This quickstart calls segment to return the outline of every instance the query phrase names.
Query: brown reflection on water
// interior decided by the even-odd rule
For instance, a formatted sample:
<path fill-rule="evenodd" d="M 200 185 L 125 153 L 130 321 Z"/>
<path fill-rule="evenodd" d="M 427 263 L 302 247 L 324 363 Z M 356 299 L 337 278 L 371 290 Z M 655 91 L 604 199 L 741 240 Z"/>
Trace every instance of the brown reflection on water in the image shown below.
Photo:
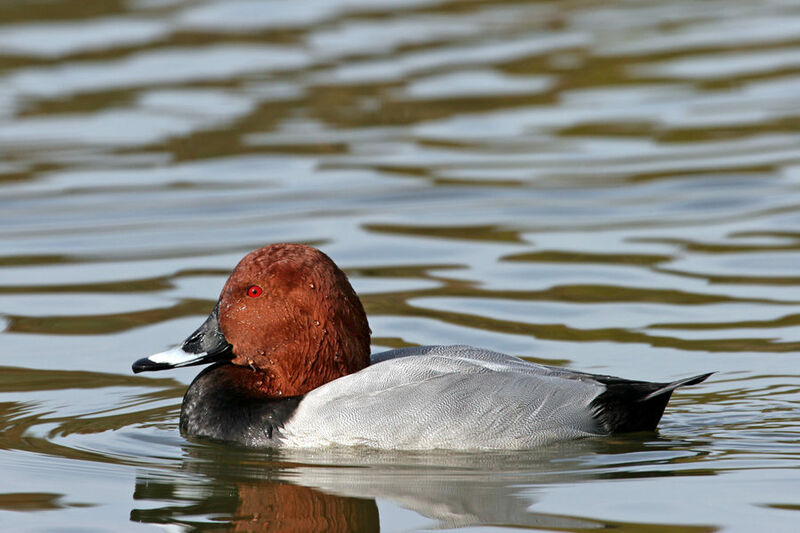
<path fill-rule="evenodd" d="M 72 507 L 87 507 L 91 505 L 77 503 L 65 503 L 61 501 L 64 495 L 53 493 L 0 493 L 0 510 L 6 511 L 27 512 L 35 512 L 62 509 Z"/>
<path fill-rule="evenodd" d="M 271 485 L 267 484 L 241 484 L 237 486 L 239 505 L 236 510 L 232 531 L 242 532 L 263 531 L 299 531 L 366 532 L 379 530 L 378 510 L 374 501 L 355 498 L 338 497 L 304 487 L 276 483 Z"/>
<path fill-rule="evenodd" d="M 135 509 L 131 511 L 131 521 L 138 522 L 164 524 L 180 524 L 188 526 L 195 531 L 214 530 L 223 527 L 226 531 L 247 532 L 329 531 L 338 533 L 351 532 L 371 532 L 380 530 L 378 510 L 374 500 L 342 497 L 328 494 L 310 488 L 278 482 L 265 481 L 261 482 L 226 483 L 221 486 L 226 491 L 215 491 L 201 501 L 192 502 L 187 505 L 152 509 Z M 165 498 L 170 493 L 174 499 L 174 487 L 155 481 L 145 479 L 138 483 L 134 495 L 135 500 L 156 500 Z M 212 514 L 218 517 L 217 522 L 204 524 L 193 523 L 191 517 L 200 514 Z"/>

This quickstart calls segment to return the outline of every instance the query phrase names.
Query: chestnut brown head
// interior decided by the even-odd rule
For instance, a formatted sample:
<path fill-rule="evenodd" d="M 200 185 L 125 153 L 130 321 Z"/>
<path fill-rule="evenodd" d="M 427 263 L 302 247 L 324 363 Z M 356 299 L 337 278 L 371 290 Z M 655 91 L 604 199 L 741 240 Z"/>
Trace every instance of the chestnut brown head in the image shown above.
<path fill-rule="evenodd" d="M 251 252 L 240 261 L 223 287 L 217 306 L 203 325 L 181 347 L 134 362 L 134 371 L 155 370 L 227 359 L 235 365 L 250 368 L 257 376 L 256 383 L 261 393 L 270 396 L 291 396 L 305 393 L 329 381 L 364 368 L 369 364 L 370 331 L 363 307 L 345 275 L 327 255 L 311 247 L 297 244 L 274 244 Z"/>

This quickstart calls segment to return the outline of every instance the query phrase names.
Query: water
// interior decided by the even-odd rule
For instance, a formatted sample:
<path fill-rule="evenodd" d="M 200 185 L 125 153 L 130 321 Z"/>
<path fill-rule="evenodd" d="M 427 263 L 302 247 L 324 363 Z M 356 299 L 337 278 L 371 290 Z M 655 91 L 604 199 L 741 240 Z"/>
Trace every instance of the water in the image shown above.
<path fill-rule="evenodd" d="M 87 1 L 0 4 L 0 528 L 6 531 L 318 531 L 512 530 L 723 531 L 795 531 L 800 509 L 800 118 L 800 3 L 796 1 L 640 2 L 636 1 L 492 2 L 468 1 Z M 279 240 L 318 245 L 348 272 L 370 315 L 374 349 L 432 343 L 470 343 L 550 363 L 633 378 L 665 380 L 716 370 L 709 382 L 676 393 L 657 433 L 580 441 L 523 453 L 269 453 L 238 450 L 182 439 L 176 425 L 181 396 L 197 368 L 133 377 L 130 362 L 179 342 L 205 318 L 232 266 L 249 250 Z"/>

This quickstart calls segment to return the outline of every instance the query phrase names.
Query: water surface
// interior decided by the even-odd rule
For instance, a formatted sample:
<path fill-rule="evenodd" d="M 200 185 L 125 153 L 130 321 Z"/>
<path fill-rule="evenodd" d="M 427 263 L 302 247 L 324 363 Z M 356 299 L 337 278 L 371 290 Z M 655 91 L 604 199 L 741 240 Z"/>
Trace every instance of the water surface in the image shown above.
<path fill-rule="evenodd" d="M 581 531 L 606 528 L 636 532 L 795 531 L 800 509 L 800 96 L 800 3 L 791 0 L 676 2 L 605 1 L 519 2 L 447 1 L 62 1 L 0 4 L 0 473 L 0 529 L 11 531 L 411 531 L 431 529 Z M 346 270 L 369 312 L 374 349 L 425 344 L 470 343 L 544 362 L 639 379 L 666 380 L 716 370 L 712 380 L 674 395 L 658 433 L 586 440 L 523 453 L 258 452 L 187 441 L 176 430 L 181 396 L 197 369 L 132 376 L 130 362 L 179 342 L 205 318 L 231 268 L 246 251 L 277 241 L 305 242 L 321 248 Z"/>

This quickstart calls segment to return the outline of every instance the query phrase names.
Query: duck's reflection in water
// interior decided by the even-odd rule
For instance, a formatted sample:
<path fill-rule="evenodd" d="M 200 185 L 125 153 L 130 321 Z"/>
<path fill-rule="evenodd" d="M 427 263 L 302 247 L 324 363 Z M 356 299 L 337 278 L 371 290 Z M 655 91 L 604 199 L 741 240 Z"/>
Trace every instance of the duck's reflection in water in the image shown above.
<path fill-rule="evenodd" d="M 364 532 L 379 531 L 379 516 L 375 500 L 340 496 L 310 488 L 280 481 L 222 482 L 202 488 L 195 480 L 172 481 L 139 476 L 134 495 L 135 499 L 173 500 L 174 504 L 150 509 L 133 509 L 130 519 L 137 522 L 183 525 L 190 531 L 223 530 L 237 532 L 286 532 L 295 531 Z"/>
<path fill-rule="evenodd" d="M 473 526 L 531 527 L 572 531 L 608 527 L 613 524 L 587 519 L 531 512 L 537 485 L 587 480 L 602 474 L 589 465 L 597 453 L 610 452 L 626 463 L 655 460 L 664 460 L 669 446 L 646 449 L 643 441 L 634 439 L 615 443 L 592 440 L 569 443 L 541 452 L 464 453 L 442 452 L 415 453 L 338 450 L 319 452 L 261 452 L 238 450 L 207 444 L 186 444 L 181 468 L 174 471 L 139 471 L 134 499 L 160 503 L 161 507 L 133 509 L 130 519 L 140 522 L 182 525 L 191 530 L 265 531 L 379 531 L 381 523 L 389 529 L 405 529 L 402 524 L 394 524 L 391 516 L 379 517 L 376 498 L 413 511 L 433 521 L 423 525 L 427 528 L 447 528 Z"/>
<path fill-rule="evenodd" d="M 238 504 L 230 530 L 238 532 L 261 531 L 329 531 L 333 532 L 372 531 L 379 531 L 379 519 L 377 506 L 374 499 L 367 499 L 337 496 L 306 487 L 285 483 L 274 482 L 270 483 L 237 483 Z"/>

